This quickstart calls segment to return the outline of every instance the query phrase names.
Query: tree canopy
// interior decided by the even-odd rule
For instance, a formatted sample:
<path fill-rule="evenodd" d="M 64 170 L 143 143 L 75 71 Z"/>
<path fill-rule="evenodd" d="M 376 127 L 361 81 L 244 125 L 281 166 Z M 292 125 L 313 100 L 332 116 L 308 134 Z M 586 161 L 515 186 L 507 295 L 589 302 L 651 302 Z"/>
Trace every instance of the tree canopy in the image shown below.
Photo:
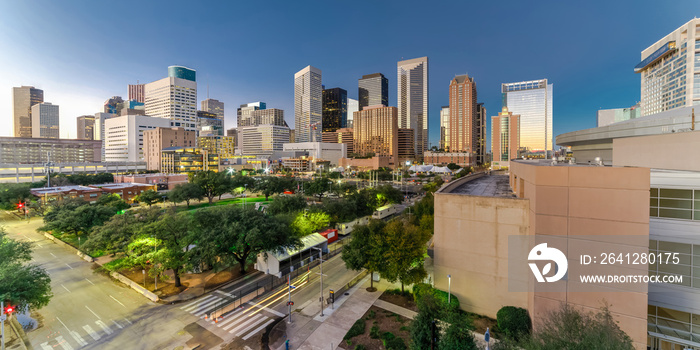
<path fill-rule="evenodd" d="M 135 198 L 138 202 L 147 204 L 149 207 L 154 204 L 163 201 L 163 195 L 151 189 L 142 192 Z"/>
<path fill-rule="evenodd" d="M 258 181 L 255 185 L 255 190 L 261 193 L 265 196 L 265 200 L 268 200 L 270 195 L 282 193 L 286 190 L 290 190 L 294 188 L 295 180 L 291 177 L 287 177 L 267 176 Z"/>
<path fill-rule="evenodd" d="M 38 309 L 48 304 L 52 296 L 49 275 L 45 270 L 37 265 L 26 262 L 31 261 L 31 243 L 27 242 L 20 242 L 9 238 L 4 230 L 0 228 L 0 300 L 8 302 L 19 310 L 22 311 L 32 308 Z"/>
<path fill-rule="evenodd" d="M 267 213 L 271 215 L 275 215 L 294 212 L 304 210 L 307 206 L 306 199 L 299 195 L 282 195 L 274 197 L 274 201 L 270 203 L 267 209 Z"/>
<path fill-rule="evenodd" d="M 182 202 L 186 202 L 188 207 L 190 206 L 190 202 L 193 200 L 201 201 L 204 197 L 204 193 L 200 186 L 193 183 L 185 183 L 177 185 L 172 189 L 168 192 L 167 196 L 170 201 L 175 204 Z"/>
<path fill-rule="evenodd" d="M 213 201 L 213 198 L 220 195 L 228 192 L 232 187 L 232 182 L 230 176 L 224 172 L 215 172 L 211 170 L 206 171 L 201 171 L 190 174 L 189 182 L 190 182 L 200 187 L 204 196 L 208 198 L 210 205 Z"/>
<path fill-rule="evenodd" d="M 348 269 L 355 270 L 367 269 L 371 274 L 376 271 L 380 270 L 382 266 L 385 262 L 382 255 L 381 242 L 381 237 L 383 229 L 386 224 L 380 220 L 370 220 L 367 225 L 359 225 L 353 231 L 353 239 L 345 245 L 342 251 L 342 259 Z M 373 283 L 373 278 L 370 278 L 371 283 L 370 290 L 374 290 Z"/>
<path fill-rule="evenodd" d="M 427 273 L 424 267 L 424 258 L 427 248 L 426 244 L 431 237 L 415 226 L 401 220 L 392 220 L 383 228 L 381 237 L 382 241 L 380 248 L 383 259 L 385 262 L 379 270 L 382 276 L 392 283 L 398 281 L 400 282 L 402 291 L 404 290 L 404 285 L 418 283 L 427 277 Z"/>

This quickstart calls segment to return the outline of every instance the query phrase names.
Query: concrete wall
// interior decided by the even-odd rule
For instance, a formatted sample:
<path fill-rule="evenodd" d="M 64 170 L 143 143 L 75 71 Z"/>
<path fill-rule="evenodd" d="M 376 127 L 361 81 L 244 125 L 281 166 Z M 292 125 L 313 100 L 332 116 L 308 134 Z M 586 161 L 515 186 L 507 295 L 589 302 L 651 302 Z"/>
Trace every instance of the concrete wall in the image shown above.
<path fill-rule="evenodd" d="M 692 153 L 700 147 L 700 131 L 693 131 L 689 132 L 684 132 L 625 138 L 621 138 L 613 140 L 613 165 L 618 166 L 634 166 L 661 169 L 695 171 L 700 171 L 700 157 L 694 156 Z"/>
<path fill-rule="evenodd" d="M 529 201 L 520 199 L 493 197 L 470 196 L 461 194 L 435 193 L 434 267 L 435 287 L 445 291 L 449 290 L 447 274 L 451 274 L 451 292 L 459 299 L 461 307 L 465 310 L 495 318 L 498 310 L 503 306 L 511 305 L 528 308 L 528 293 L 509 292 L 508 282 L 508 236 L 513 235 L 527 235 L 529 231 Z"/>
<path fill-rule="evenodd" d="M 511 186 L 518 197 L 529 199 L 530 234 L 535 236 L 535 240 L 544 240 L 565 253 L 570 261 L 569 266 L 576 266 L 576 261 L 584 250 L 604 252 L 646 251 L 648 247 L 649 219 L 649 196 L 650 176 L 649 169 L 588 166 L 544 166 L 515 161 L 511 163 Z M 557 292 L 551 292 L 550 284 L 533 283 L 534 287 L 530 311 L 537 328 L 537 320 L 545 317 L 549 311 L 557 308 L 564 302 L 587 311 L 598 311 L 606 302 L 621 327 L 633 340 L 637 349 L 646 349 L 647 323 L 647 288 L 646 284 L 622 285 L 581 285 L 579 281 L 573 279 L 556 282 L 564 287 Z M 633 274 L 647 275 L 648 265 L 638 265 L 631 272 L 628 267 L 606 267 L 597 272 L 604 274 Z M 579 271 L 569 269 L 569 274 L 576 277 Z M 572 292 L 572 290 L 587 290 L 584 292 Z"/>

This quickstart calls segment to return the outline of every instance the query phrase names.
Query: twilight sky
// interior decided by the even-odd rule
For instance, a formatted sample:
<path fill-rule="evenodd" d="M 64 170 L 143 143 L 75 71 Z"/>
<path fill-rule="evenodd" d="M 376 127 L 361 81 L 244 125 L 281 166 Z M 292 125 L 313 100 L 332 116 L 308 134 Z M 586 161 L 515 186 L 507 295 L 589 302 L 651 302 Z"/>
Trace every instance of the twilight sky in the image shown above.
<path fill-rule="evenodd" d="M 429 56 L 429 121 L 431 145 L 439 142 L 439 109 L 448 102 L 448 83 L 456 75 L 467 73 L 477 81 L 478 100 L 486 105 L 488 116 L 487 142 L 490 146 L 490 116 L 497 115 L 501 106 L 500 83 L 547 78 L 554 86 L 554 135 L 595 126 L 597 109 L 628 107 L 639 101 L 640 80 L 632 68 L 641 60 L 640 52 L 700 13 L 700 2 L 692 0 L 654 1 L 418 1 L 166 1 L 20 1 L 0 0 L 0 126 L 0 136 L 12 135 L 12 86 L 31 85 L 44 90 L 45 101 L 60 105 L 61 137 L 76 138 L 76 116 L 100 112 L 104 101 L 115 94 L 127 98 L 127 84 L 151 82 L 167 76 L 167 65 L 185 65 L 197 70 L 198 100 L 207 99 L 207 84 L 210 96 L 226 103 L 226 128 L 235 126 L 236 106 L 247 102 L 264 101 L 269 108 L 284 108 L 287 122 L 293 126 L 293 73 L 310 64 L 322 70 L 324 86 L 346 88 L 349 98 L 357 98 L 357 80 L 364 74 L 382 72 L 389 80 L 389 104 L 396 107 L 396 61 L 424 56 Z"/>

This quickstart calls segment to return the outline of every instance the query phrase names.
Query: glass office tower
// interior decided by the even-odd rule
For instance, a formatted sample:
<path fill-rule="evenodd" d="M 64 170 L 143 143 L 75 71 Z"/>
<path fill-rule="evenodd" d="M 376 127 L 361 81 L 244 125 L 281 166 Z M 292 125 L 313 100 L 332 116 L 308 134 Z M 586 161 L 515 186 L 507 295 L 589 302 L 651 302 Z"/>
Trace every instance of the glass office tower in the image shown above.
<path fill-rule="evenodd" d="M 368 106 L 378 105 L 381 104 L 388 107 L 388 79 L 381 73 L 373 73 L 375 74 L 364 75 L 358 82 L 358 86 L 359 106 L 360 110 Z"/>
<path fill-rule="evenodd" d="M 344 128 L 347 127 L 347 91 L 341 88 L 335 87 L 337 88 L 324 89 L 322 95 L 323 102 L 322 115 L 322 132 L 333 132 L 340 128 Z"/>
<path fill-rule="evenodd" d="M 547 78 L 539 80 L 502 84 L 502 89 L 503 107 L 507 107 L 509 111 L 520 116 L 520 147 L 525 149 L 529 153 L 541 153 L 545 156 L 553 150 L 553 146 L 552 142 L 553 136 L 553 117 L 552 98 L 553 84 L 548 84 Z"/>

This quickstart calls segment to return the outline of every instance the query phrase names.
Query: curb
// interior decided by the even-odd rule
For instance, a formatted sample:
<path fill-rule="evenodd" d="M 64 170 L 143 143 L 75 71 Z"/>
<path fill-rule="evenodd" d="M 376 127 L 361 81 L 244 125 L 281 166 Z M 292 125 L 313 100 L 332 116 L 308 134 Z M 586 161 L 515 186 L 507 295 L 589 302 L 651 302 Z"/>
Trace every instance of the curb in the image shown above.
<path fill-rule="evenodd" d="M 20 344 L 22 344 L 24 350 L 33 349 L 33 348 L 24 330 L 19 323 L 15 317 L 11 317 L 9 321 L 10 325 L 12 329 L 15 333 L 21 340 Z"/>
<path fill-rule="evenodd" d="M 95 260 L 94 258 L 82 252 L 76 248 L 69 244 L 65 242 L 46 232 L 44 234 L 45 238 L 46 238 L 61 246 L 71 249 L 75 251 L 77 255 L 86 261 L 90 262 L 94 262 Z"/>

